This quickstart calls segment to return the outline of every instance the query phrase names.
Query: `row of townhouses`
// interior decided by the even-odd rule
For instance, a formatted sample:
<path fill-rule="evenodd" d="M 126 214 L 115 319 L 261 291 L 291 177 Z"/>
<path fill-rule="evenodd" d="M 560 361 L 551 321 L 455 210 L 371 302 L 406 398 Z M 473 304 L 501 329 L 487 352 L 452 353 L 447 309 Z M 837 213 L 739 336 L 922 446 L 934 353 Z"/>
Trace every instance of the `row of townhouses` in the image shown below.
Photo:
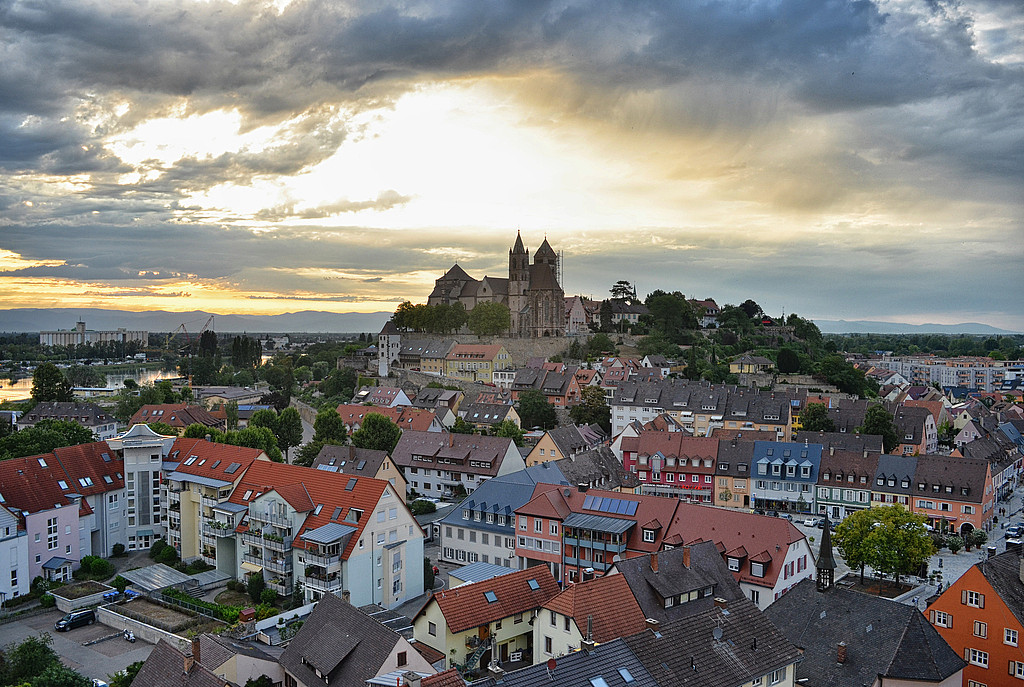
<path fill-rule="evenodd" d="M 290 594 L 300 587 L 309 601 L 331 592 L 350 598 L 353 603 L 393 606 L 423 593 L 423 532 L 404 502 L 404 487 L 354 470 L 367 460 L 354 460 L 349 472 L 329 458 L 317 469 L 270 462 L 263 451 L 193 439 L 160 436 L 145 425 L 137 425 L 115 439 L 59 449 L 52 453 L 0 462 L 0 533 L 12 542 L 0 554 L 0 590 L 6 596 L 25 594 L 30 580 L 39 575 L 65 581 L 84 555 L 110 556 L 116 543 L 130 551 L 148 549 L 157 538 L 165 538 L 185 560 L 200 558 L 231 576 L 261 575 L 277 593 Z M 374 474 L 386 474 L 393 469 L 380 460 Z"/>

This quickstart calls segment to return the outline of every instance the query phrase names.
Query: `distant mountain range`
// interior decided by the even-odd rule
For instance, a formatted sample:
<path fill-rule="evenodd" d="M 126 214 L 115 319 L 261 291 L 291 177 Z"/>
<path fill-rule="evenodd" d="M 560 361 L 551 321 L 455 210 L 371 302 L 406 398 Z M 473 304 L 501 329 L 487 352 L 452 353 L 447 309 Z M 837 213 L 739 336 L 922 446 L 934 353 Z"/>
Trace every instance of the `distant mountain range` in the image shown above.
<path fill-rule="evenodd" d="M 77 321 L 84 321 L 89 330 L 113 330 L 120 328 L 153 332 L 172 332 L 184 323 L 189 332 L 198 332 L 212 314 L 215 318 L 213 328 L 217 332 L 242 333 L 377 333 L 392 315 L 387 312 L 363 313 L 335 313 L 319 311 L 305 311 L 268 316 L 258 315 L 223 315 L 200 311 L 181 312 L 153 311 L 140 312 L 104 309 L 74 308 L 51 309 L 18 309 L 0 310 L 0 332 L 31 332 L 73 329 Z"/>
<path fill-rule="evenodd" d="M 0 332 L 31 332 L 72 329 L 77 321 L 84 321 L 89 330 L 112 330 L 120 327 L 153 332 L 168 332 L 176 330 L 183 322 L 190 333 L 200 330 L 212 313 L 201 311 L 178 312 L 158 311 L 139 312 L 107 309 L 71 308 L 51 309 L 18 309 L 0 310 Z M 277 315 L 254 315 L 214 314 L 214 331 L 237 333 L 377 333 L 392 314 L 387 312 L 361 313 L 335 313 L 319 311 L 302 311 Z M 995 335 L 1016 333 L 979 323 L 965 323 L 949 325 L 935 324 L 917 325 L 876 321 L 814 320 L 823 333 L 876 333 L 880 334 L 921 333 Z"/>
<path fill-rule="evenodd" d="M 989 325 L 973 322 L 948 325 L 940 324 L 930 324 L 912 325 L 914 324 L 858 320 L 854 321 L 836 320 L 813 320 L 823 333 L 834 333 L 838 334 L 853 333 L 898 334 L 918 334 L 922 333 L 937 334 L 958 334 L 991 335 L 1013 334 L 1019 333 L 993 327 Z"/>

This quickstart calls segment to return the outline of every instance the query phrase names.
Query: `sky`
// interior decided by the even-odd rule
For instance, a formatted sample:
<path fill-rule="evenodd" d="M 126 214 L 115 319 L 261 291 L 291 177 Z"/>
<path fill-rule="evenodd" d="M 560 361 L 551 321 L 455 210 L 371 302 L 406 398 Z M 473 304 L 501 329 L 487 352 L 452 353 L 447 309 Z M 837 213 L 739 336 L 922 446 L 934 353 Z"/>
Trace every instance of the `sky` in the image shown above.
<path fill-rule="evenodd" d="M 351 312 L 391 311 L 401 301 L 425 302 L 435 280 L 456 261 L 473 276 L 507 276 L 507 253 L 518 231 L 533 250 L 546 238 L 563 256 L 564 291 L 603 299 L 617 279 L 634 282 L 641 296 L 657 288 L 734 305 L 752 297 L 770 314 L 919 323 L 979 322 L 1024 332 L 1024 4 L 1018 0 L 773 0 L 699 1 L 324 1 L 5 0 L 0 9 L 0 308 L 73 307 L 264 314 L 312 310 Z"/>

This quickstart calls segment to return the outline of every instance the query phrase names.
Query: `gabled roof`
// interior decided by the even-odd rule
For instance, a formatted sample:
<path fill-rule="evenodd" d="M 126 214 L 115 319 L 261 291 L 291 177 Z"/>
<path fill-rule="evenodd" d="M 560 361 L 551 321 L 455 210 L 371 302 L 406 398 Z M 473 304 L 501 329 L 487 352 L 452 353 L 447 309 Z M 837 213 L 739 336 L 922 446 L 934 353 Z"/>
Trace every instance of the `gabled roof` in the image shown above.
<path fill-rule="evenodd" d="M 589 617 L 592 623 L 592 640 L 599 642 L 605 642 L 642 631 L 646 625 L 644 613 L 634 597 L 625 578 L 619 574 L 596 578 L 571 585 L 544 604 L 543 607 L 573 618 L 581 634 L 586 637 Z"/>
<path fill-rule="evenodd" d="M 311 468 L 332 472 L 373 477 L 377 474 L 388 455 L 386 451 L 359 448 L 351 445 L 342 446 L 329 444 L 324 446 L 311 465 Z"/>
<path fill-rule="evenodd" d="M 44 419 L 50 419 L 72 421 L 87 427 L 93 427 L 103 424 L 112 423 L 116 421 L 104 410 L 95 404 L 74 402 L 41 402 L 19 418 L 17 424 L 21 426 L 31 426 Z"/>
<path fill-rule="evenodd" d="M 445 619 L 449 631 L 455 633 L 539 608 L 559 592 L 557 583 L 546 566 L 535 566 L 530 568 L 480 582 L 465 585 L 435 593 L 432 599 L 437 605 Z"/>
<path fill-rule="evenodd" d="M 78 483 L 70 484 L 66 475 L 50 454 L 11 459 L 0 461 L 0 502 L 12 509 L 34 513 L 73 505 L 76 500 L 70 496 L 80 494 Z M 58 484 L 62 480 L 68 484 L 68 489 L 64 489 Z M 45 468 L 39 461 L 45 462 Z M 80 503 L 86 504 L 83 498 Z"/>
<path fill-rule="evenodd" d="M 740 561 L 740 570 L 734 574 L 738 581 L 763 586 L 774 587 L 783 567 L 782 563 L 790 546 L 805 537 L 788 519 L 681 502 L 677 505 L 675 516 L 667 529 L 666 536 L 678 534 L 682 541 L 692 543 L 703 541 L 714 541 L 722 552 L 743 546 L 751 557 L 745 561 Z M 764 577 L 754 577 L 750 571 L 750 562 L 775 562 L 766 566 Z"/>
<path fill-rule="evenodd" d="M 186 663 L 189 659 L 165 639 L 161 639 L 153 649 L 133 681 L 149 687 L 230 687 L 231 683 L 215 674 L 200 663 L 192 663 L 190 670 L 185 670 Z"/>
<path fill-rule="evenodd" d="M 166 459 L 179 465 L 175 468 L 175 473 L 182 476 L 187 475 L 229 483 L 235 482 L 260 456 L 265 456 L 263 450 L 207 441 L 203 439 L 181 438 L 175 440 Z"/>
<path fill-rule="evenodd" d="M 269 461 L 257 461 L 252 464 L 232 492 L 228 502 L 247 505 L 260 496 L 273 490 L 299 510 L 307 514 L 293 541 L 292 548 L 306 548 L 306 542 L 301 535 L 331 523 L 351 525 L 355 530 L 348 539 L 340 557 L 347 560 L 372 513 L 390 486 L 388 482 L 367 477 L 358 477 Z M 397 495 L 391 494 L 392 503 L 399 508 L 407 508 Z M 354 508 L 364 514 L 357 522 L 348 516 Z M 322 506 L 317 514 L 315 506 Z"/>
<path fill-rule="evenodd" d="M 473 687 L 494 687 L 497 683 L 504 687 L 533 687 L 580 686 L 593 687 L 602 683 L 597 678 L 609 687 L 657 687 L 664 684 L 655 680 L 622 639 L 615 639 L 610 642 L 598 645 L 594 650 L 573 652 L 555 659 L 555 669 L 551 671 L 543 661 L 533 666 L 505 674 L 499 684 L 490 679 L 473 683 Z"/>
<path fill-rule="evenodd" d="M 378 674 L 388 657 L 402 637 L 333 594 L 324 594 L 280 657 L 280 664 L 304 685 L 320 684 L 330 687 L 363 687 L 367 678 Z M 315 669 L 328 676 L 326 680 L 316 675 Z"/>
<path fill-rule="evenodd" d="M 691 545 L 678 547 L 652 554 L 616 561 L 613 568 L 620 574 L 611 576 L 624 578 L 645 616 L 664 623 L 707 610 L 714 604 L 714 596 L 730 601 L 744 597 L 744 593 L 735 580 L 714 543 L 707 541 Z M 710 587 L 714 590 L 712 595 L 665 607 L 665 599 L 694 591 L 700 592 Z M 655 571 L 653 557 L 658 558 Z M 687 556 L 688 549 L 689 566 L 685 564 Z"/>
<path fill-rule="evenodd" d="M 939 683 L 960 671 L 966 664 L 948 645 L 917 608 L 879 597 L 833 586 L 825 592 L 818 592 L 814 581 L 804 579 L 766 609 L 765 615 L 789 640 L 803 651 L 803 660 L 797 669 L 797 677 L 809 677 L 816 684 L 854 685 L 874 684 L 880 676 L 884 678 Z M 845 641 L 848 659 L 842 665 L 836 661 L 836 646 Z"/>
<path fill-rule="evenodd" d="M 727 602 L 725 608 L 716 607 L 635 635 L 624 640 L 659 684 L 683 687 L 732 687 L 749 683 L 754 679 L 799 661 L 799 650 L 747 599 L 741 598 Z M 815 684 L 836 684 L 823 682 Z"/>
<path fill-rule="evenodd" d="M 505 457 L 514 445 L 510 438 L 456 434 L 445 432 L 429 432 L 405 430 L 391 455 L 393 460 L 399 467 L 428 467 L 432 461 L 442 460 L 449 461 L 446 465 L 457 465 L 457 471 L 490 476 L 496 475 Z M 418 458 L 414 463 L 413 456 Z"/>
<path fill-rule="evenodd" d="M 129 424 L 143 424 L 151 422 L 160 422 L 176 428 L 185 428 L 192 424 L 202 424 L 209 427 L 220 427 L 224 424 L 202 406 L 182 404 L 162 404 L 144 405 L 130 419 Z"/>
<path fill-rule="evenodd" d="M 64 471 L 72 491 L 87 496 L 124 488 L 123 461 L 104 441 L 85 444 L 55 449 L 53 455 L 57 463 Z"/>

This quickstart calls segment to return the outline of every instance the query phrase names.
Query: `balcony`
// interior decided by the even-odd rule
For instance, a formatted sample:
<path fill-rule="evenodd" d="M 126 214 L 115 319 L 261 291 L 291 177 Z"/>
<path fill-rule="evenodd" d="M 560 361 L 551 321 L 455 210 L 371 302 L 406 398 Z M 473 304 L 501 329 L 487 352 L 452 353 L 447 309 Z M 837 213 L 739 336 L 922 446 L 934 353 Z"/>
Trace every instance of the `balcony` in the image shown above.
<path fill-rule="evenodd" d="M 251 564 L 263 567 L 265 564 L 264 558 L 260 555 L 256 555 L 249 553 L 245 553 L 242 557 L 243 562 L 247 562 Z"/>
<path fill-rule="evenodd" d="M 180 501 L 172 501 L 167 509 L 172 512 L 180 512 Z"/>
<path fill-rule="evenodd" d="M 452 486 L 457 486 L 462 484 L 461 479 L 455 479 L 449 476 L 447 476 L 439 479 L 438 481 L 442 484 Z"/>
<path fill-rule="evenodd" d="M 291 519 L 288 515 L 254 511 L 250 510 L 249 516 L 251 521 L 272 524 L 286 529 L 290 529 L 292 525 Z"/>
<path fill-rule="evenodd" d="M 324 592 L 335 592 L 343 588 L 343 580 L 341 575 L 322 577 L 314 576 L 307 576 L 302 578 L 303 586 L 307 589 Z"/>
<path fill-rule="evenodd" d="M 603 573 L 609 569 L 610 565 L 609 563 L 585 560 L 581 560 L 576 558 L 567 556 L 564 560 L 564 565 L 566 568 L 573 567 L 573 568 L 578 567 L 582 569 L 592 568 L 596 571 Z"/>
<path fill-rule="evenodd" d="M 290 584 L 286 581 L 279 578 L 274 578 L 266 582 L 266 586 L 279 594 L 283 596 L 288 596 L 292 594 L 293 590 Z"/>
<path fill-rule="evenodd" d="M 205 494 L 200 497 L 200 502 L 203 507 L 208 507 L 212 508 L 220 502 L 216 496 L 210 496 Z"/>
<path fill-rule="evenodd" d="M 171 510 L 166 512 L 170 521 L 179 522 L 181 517 L 179 510 Z"/>
<path fill-rule="evenodd" d="M 325 555 L 306 551 L 303 555 L 306 564 L 317 565 L 324 567 L 340 565 L 341 561 L 340 554 L 338 553 Z"/>
<path fill-rule="evenodd" d="M 260 564 L 267 570 L 283 574 L 291 574 L 293 568 L 291 557 L 283 558 L 278 558 L 274 559 L 270 558 L 264 558 Z"/>
<path fill-rule="evenodd" d="M 204 521 L 201 529 L 201 533 L 208 536 L 219 537 L 234 537 L 234 527 L 228 523 L 223 523 L 219 521 Z"/>
<path fill-rule="evenodd" d="M 292 541 L 292 537 L 281 537 L 276 535 L 264 533 L 262 537 L 262 545 L 273 551 L 284 552 L 290 552 Z"/>
<path fill-rule="evenodd" d="M 241 540 L 244 545 L 259 547 L 263 546 L 263 541 L 262 533 L 258 530 L 255 532 L 249 531 L 241 533 Z"/>
<path fill-rule="evenodd" d="M 216 566 L 217 561 L 215 555 L 211 555 L 207 552 L 203 552 L 201 555 L 202 560 L 209 565 Z"/>

